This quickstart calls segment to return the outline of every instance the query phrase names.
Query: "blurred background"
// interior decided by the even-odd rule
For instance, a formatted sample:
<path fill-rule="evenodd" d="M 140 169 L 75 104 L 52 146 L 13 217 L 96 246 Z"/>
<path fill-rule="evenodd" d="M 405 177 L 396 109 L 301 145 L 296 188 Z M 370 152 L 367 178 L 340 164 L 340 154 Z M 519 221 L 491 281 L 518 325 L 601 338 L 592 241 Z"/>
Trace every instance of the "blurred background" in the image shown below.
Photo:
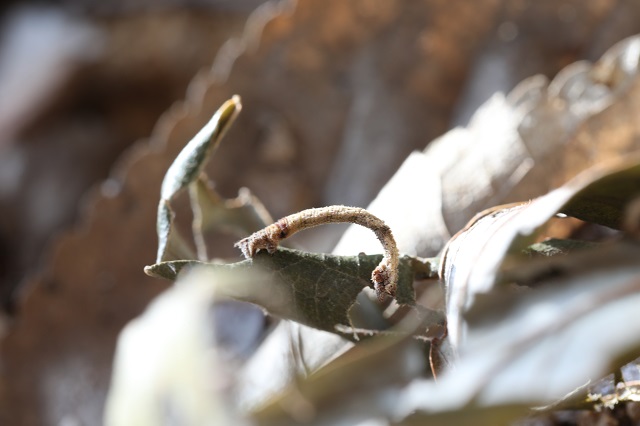
<path fill-rule="evenodd" d="M 45 243 L 53 234 L 74 222 L 81 197 L 91 186 L 107 177 L 112 166 L 122 151 L 139 139 L 149 135 L 161 113 L 184 96 L 188 83 L 198 70 L 211 65 L 218 49 L 228 38 L 240 34 L 248 15 L 261 2 L 246 0 L 242 1 L 146 2 L 125 1 L 108 3 L 88 1 L 52 2 L 5 2 L 2 7 L 0 65 L 0 188 L 2 208 L 1 237 L 1 290 L 3 306 L 11 307 L 11 295 L 27 270 L 33 267 L 42 254 Z"/>
<path fill-rule="evenodd" d="M 409 154 L 455 126 L 466 125 L 475 110 L 497 91 L 508 92 L 521 80 L 537 73 L 552 78 L 565 66 L 580 59 L 595 61 L 614 43 L 640 31 L 640 3 L 630 0 L 423 0 L 407 2 L 390 0 L 326 1 L 196 0 L 124 1 L 65 0 L 33 2 L 3 2 L 0 11 L 0 297 L 4 317 L 0 387 L 0 424 L 100 424 L 116 334 L 168 284 L 143 276 L 142 267 L 153 262 L 156 248 L 155 215 L 162 175 L 179 150 L 224 100 L 236 93 L 242 97 L 245 110 L 210 164 L 210 174 L 223 197 L 235 197 L 240 186 L 250 187 L 276 218 L 304 208 L 333 204 L 366 206 Z M 330 250 L 339 235 L 340 229 L 313 233 L 300 244 L 312 250 Z M 237 256 L 229 240 L 222 239 L 214 256 Z"/>

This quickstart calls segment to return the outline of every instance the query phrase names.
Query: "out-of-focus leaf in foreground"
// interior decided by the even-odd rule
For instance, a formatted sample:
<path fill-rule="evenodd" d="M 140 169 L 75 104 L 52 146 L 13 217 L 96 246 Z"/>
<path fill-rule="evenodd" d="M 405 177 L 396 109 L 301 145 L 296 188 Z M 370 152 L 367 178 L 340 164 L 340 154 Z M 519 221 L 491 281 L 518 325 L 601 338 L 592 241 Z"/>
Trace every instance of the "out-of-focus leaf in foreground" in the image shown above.
<path fill-rule="evenodd" d="M 181 266 L 200 266 L 191 272 L 181 275 L 180 282 L 155 300 L 141 317 L 126 328 L 119 339 L 112 382 L 105 415 L 107 426 L 116 426 L 132 424 L 151 425 L 177 419 L 186 424 L 248 424 L 238 417 L 237 407 L 225 400 L 233 391 L 233 369 L 216 370 L 216 350 L 212 351 L 211 333 L 215 330 L 210 314 L 211 305 L 226 297 L 237 296 L 247 289 L 268 283 L 263 270 L 245 267 L 251 261 L 244 261 L 242 266 L 207 265 L 194 261 L 172 262 Z M 290 383 L 282 394 L 274 394 L 270 402 L 252 412 L 249 424 L 290 424 L 364 420 L 377 416 L 384 418 L 391 409 L 387 391 L 399 389 L 425 369 L 422 345 L 419 341 L 411 339 L 408 332 L 399 330 L 396 335 L 375 337 L 352 348 L 309 378 Z M 279 251 L 273 255 L 257 255 L 256 259 L 278 257 Z M 264 293 L 279 297 L 267 284 Z M 372 398 L 378 403 L 363 411 L 362 406 L 370 406 Z M 375 265 L 380 256 L 371 256 L 370 262 Z M 154 353 L 152 363 L 147 359 L 150 351 Z"/>
<path fill-rule="evenodd" d="M 253 419 L 260 425 L 305 424 L 356 424 L 374 418 L 385 419 L 391 411 L 398 388 L 404 385 L 422 372 L 425 362 L 420 345 L 404 336 L 385 336 L 372 339 L 355 346 L 328 365 L 304 380 L 292 383 L 287 389 L 264 406 L 253 411 Z"/>
<path fill-rule="evenodd" d="M 382 259 L 381 255 L 339 256 L 332 255 L 307 253 L 281 248 L 272 255 L 262 251 L 258 253 L 251 259 L 229 265 L 210 264 L 194 261 L 168 261 L 146 267 L 145 272 L 150 275 L 174 280 L 182 269 L 199 265 L 216 270 L 234 271 L 241 274 L 248 271 L 261 272 L 241 284 L 234 280 L 233 284 L 218 283 L 219 291 L 226 296 L 260 305 L 276 316 L 293 320 L 312 327 L 336 333 L 336 325 L 351 326 L 348 314 L 362 288 L 370 286 L 370 273 Z M 398 284 L 398 296 L 401 303 L 411 304 L 415 303 L 413 281 L 415 277 L 423 278 L 429 274 L 430 261 L 420 262 L 414 258 L 402 257 L 400 265 L 400 280 Z M 427 320 L 436 321 L 441 318 L 438 313 L 420 309 L 425 315 L 431 315 Z"/>
<path fill-rule="evenodd" d="M 153 426 L 161 424 L 227 424 L 242 425 L 247 423 L 241 420 L 224 398 L 224 392 L 231 382 L 229 368 L 217 368 L 220 364 L 215 361 L 217 357 L 211 346 L 212 325 L 210 321 L 210 311 L 216 287 L 210 283 L 211 275 L 203 280 L 201 275 L 195 274 L 179 284 L 171 288 L 154 300 L 141 317 L 127 326 L 119 337 L 116 354 L 111 386 L 105 409 L 105 425 L 110 426 Z"/>

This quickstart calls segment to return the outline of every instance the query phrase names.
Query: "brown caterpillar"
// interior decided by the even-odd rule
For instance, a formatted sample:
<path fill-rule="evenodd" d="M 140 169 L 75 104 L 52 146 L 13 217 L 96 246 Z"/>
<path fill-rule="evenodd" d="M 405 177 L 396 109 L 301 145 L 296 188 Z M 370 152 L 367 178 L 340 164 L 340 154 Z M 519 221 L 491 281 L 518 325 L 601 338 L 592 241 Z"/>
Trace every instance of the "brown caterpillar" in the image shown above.
<path fill-rule="evenodd" d="M 302 230 L 320 225 L 332 223 L 354 223 L 371 229 L 383 246 L 384 256 L 380 263 L 372 272 L 371 279 L 379 301 L 384 301 L 386 295 L 395 296 L 398 280 L 398 274 L 399 254 L 396 243 L 390 229 L 383 221 L 362 208 L 343 206 L 339 205 L 305 210 L 285 217 L 246 238 L 241 240 L 235 244 L 247 259 L 253 257 L 258 250 L 265 249 L 271 254 L 275 252 L 280 241 Z"/>

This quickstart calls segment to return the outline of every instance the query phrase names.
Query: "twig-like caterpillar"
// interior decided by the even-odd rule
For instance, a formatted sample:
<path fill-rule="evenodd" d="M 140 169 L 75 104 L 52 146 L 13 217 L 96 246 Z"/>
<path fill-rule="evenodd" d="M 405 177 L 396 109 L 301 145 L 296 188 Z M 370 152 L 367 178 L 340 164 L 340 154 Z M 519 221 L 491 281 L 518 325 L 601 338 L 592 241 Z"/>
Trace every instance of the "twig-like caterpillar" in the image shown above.
<path fill-rule="evenodd" d="M 251 258 L 258 250 L 265 249 L 271 254 L 275 252 L 280 241 L 302 230 L 320 225 L 334 223 L 354 223 L 371 229 L 383 246 L 384 256 L 380 263 L 372 272 L 371 279 L 379 301 L 384 301 L 386 295 L 395 296 L 398 280 L 399 255 L 396 243 L 390 229 L 383 221 L 362 208 L 350 207 L 338 205 L 305 210 L 285 217 L 246 238 L 241 240 L 235 244 L 242 252 L 246 258 Z"/>

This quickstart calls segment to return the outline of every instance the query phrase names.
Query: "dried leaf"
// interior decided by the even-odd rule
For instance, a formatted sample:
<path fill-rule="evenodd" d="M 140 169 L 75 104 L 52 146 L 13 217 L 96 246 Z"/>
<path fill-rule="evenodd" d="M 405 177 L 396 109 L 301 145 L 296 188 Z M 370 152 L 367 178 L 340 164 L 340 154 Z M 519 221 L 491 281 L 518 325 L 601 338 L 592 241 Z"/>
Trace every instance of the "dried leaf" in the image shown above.
<path fill-rule="evenodd" d="M 523 81 L 505 98 L 496 96 L 476 113 L 468 129 L 429 147 L 427 151 L 449 149 L 448 162 L 442 161 L 445 218 L 451 230 L 456 232 L 466 221 L 465 214 L 476 212 L 497 204 L 526 200 L 543 194 L 561 185 L 593 165 L 618 158 L 621 154 L 637 151 L 639 147 L 633 120 L 620 118 L 634 115 L 637 111 L 635 88 L 640 80 L 637 62 L 624 60 L 635 55 L 640 38 L 632 37 L 610 48 L 596 64 L 577 62 L 566 67 L 549 83 L 538 77 Z M 467 182 L 461 170 L 478 170 L 473 176 L 473 182 Z M 618 133 L 608 136 L 604 130 L 611 127 L 614 122 Z M 457 161 L 460 153 L 464 153 L 462 161 Z M 613 150 L 611 140 L 617 141 Z"/>
<path fill-rule="evenodd" d="M 637 265 L 640 258 L 640 249 L 637 244 L 619 243 L 610 246 L 563 255 L 564 268 L 557 269 L 555 277 L 529 291 L 508 293 L 502 290 L 503 297 L 485 298 L 483 309 L 469 314 L 468 340 L 462 348 L 458 370 L 459 378 L 471 383 L 470 395 L 480 395 L 479 400 L 490 404 L 514 402 L 549 404 L 588 382 L 618 369 L 635 358 L 640 350 L 640 327 L 634 320 L 640 300 L 640 270 Z M 546 262 L 554 261 L 547 257 Z"/>
<path fill-rule="evenodd" d="M 601 221 L 605 224 L 622 223 L 623 212 L 622 208 L 640 193 L 640 156 L 636 154 L 625 159 L 611 162 L 584 172 L 562 187 L 529 203 L 515 205 L 507 208 L 495 208 L 480 214 L 449 242 L 443 253 L 441 275 L 447 287 L 447 312 L 449 335 L 455 347 L 460 344 L 463 333 L 462 313 L 472 305 L 477 294 L 490 292 L 495 284 L 500 268 L 508 254 L 520 255 L 523 249 L 533 243 L 544 224 L 557 213 L 578 214 L 585 220 Z"/>

